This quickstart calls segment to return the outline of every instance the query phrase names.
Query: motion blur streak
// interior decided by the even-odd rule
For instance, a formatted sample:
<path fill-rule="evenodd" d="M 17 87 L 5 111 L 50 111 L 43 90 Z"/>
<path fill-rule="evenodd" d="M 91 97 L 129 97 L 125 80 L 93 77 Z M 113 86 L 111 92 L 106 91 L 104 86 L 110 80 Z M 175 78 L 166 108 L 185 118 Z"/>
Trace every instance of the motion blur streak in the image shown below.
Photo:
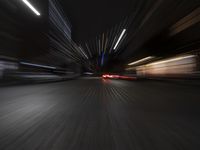
<path fill-rule="evenodd" d="M 200 43 L 200 0 L 0 0 L 0 150 L 200 150 Z"/>
<path fill-rule="evenodd" d="M 124 35 L 126 31 L 126 29 L 123 29 L 123 30 L 117 42 L 114 47 L 114 51 L 116 49 L 119 43 Z"/>
<path fill-rule="evenodd" d="M 18 69 L 18 65 L 15 63 L 7 61 L 0 60 L 0 79 L 1 79 L 3 75 L 6 70 L 17 70 Z"/>
<path fill-rule="evenodd" d="M 0 148 L 2 150 L 89 150 L 133 150 L 136 148 L 139 150 L 167 150 L 186 149 L 199 150 L 200 127 L 199 112 L 200 103 L 198 102 L 200 97 L 198 88 L 192 88 L 191 86 L 152 81 L 144 82 L 134 82 L 119 80 L 103 80 L 96 78 L 85 78 L 81 79 L 64 82 L 47 84 L 10 87 L 0 89 Z"/>
<path fill-rule="evenodd" d="M 135 65 L 142 62 L 149 60 L 155 57 L 150 56 L 148 57 L 146 57 L 137 61 L 127 64 L 130 65 Z"/>
<path fill-rule="evenodd" d="M 200 22 L 200 7 L 198 7 L 189 14 L 180 20 L 174 25 L 170 28 L 170 35 L 172 36 L 184 30 L 197 23 Z"/>
<path fill-rule="evenodd" d="M 22 0 L 35 14 L 39 16 L 40 16 L 40 13 L 32 6 L 30 2 L 26 0 Z"/>
<path fill-rule="evenodd" d="M 102 78 L 107 79 L 105 78 L 114 79 L 124 79 L 131 80 L 136 79 L 136 77 L 126 76 L 118 75 L 114 75 L 104 74 L 103 73 Z"/>
<path fill-rule="evenodd" d="M 160 76 L 169 76 L 167 77 L 174 76 L 178 76 L 176 77 L 183 75 L 190 75 L 194 74 L 197 69 L 196 67 L 197 63 L 196 56 L 194 55 L 188 55 L 186 56 L 181 56 L 173 58 L 166 59 L 164 60 L 158 61 L 144 65 L 136 67 L 137 73 L 139 75 L 145 75 L 149 76 L 153 75 Z"/>
<path fill-rule="evenodd" d="M 20 64 L 30 66 L 38 67 L 50 69 L 56 69 L 56 67 L 48 66 L 39 64 L 35 64 L 26 62 L 20 62 Z"/>

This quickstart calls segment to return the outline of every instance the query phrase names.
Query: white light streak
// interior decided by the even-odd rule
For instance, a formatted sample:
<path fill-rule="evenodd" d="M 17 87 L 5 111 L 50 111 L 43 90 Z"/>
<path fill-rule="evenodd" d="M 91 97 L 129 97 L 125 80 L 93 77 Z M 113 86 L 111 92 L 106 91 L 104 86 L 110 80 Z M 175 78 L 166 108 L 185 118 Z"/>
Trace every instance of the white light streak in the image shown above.
<path fill-rule="evenodd" d="M 36 64 L 25 62 L 20 62 L 20 64 L 29 66 L 38 67 L 50 69 L 56 69 L 56 67 L 49 66 L 45 65 Z"/>
<path fill-rule="evenodd" d="M 148 64 L 147 66 L 152 65 L 156 65 L 160 64 L 167 63 L 175 61 L 184 60 L 182 59 L 192 58 L 196 56 L 197 55 L 189 55 L 187 56 L 182 56 L 174 58 L 168 59 L 162 61 L 158 61 L 153 63 Z"/>
<path fill-rule="evenodd" d="M 89 75 L 93 75 L 95 73 L 89 72 L 85 72 L 82 74 Z"/>
<path fill-rule="evenodd" d="M 127 64 L 129 65 L 133 65 L 146 61 L 151 59 L 155 57 L 152 56 L 148 56 L 150 57 L 146 57 L 137 61 Z"/>
<path fill-rule="evenodd" d="M 118 45 L 126 31 L 126 29 L 123 29 L 123 30 L 119 38 L 114 47 L 114 51 L 116 49 Z"/>
<path fill-rule="evenodd" d="M 40 13 L 32 6 L 30 2 L 26 0 L 22 0 L 35 14 L 39 16 L 40 16 Z"/>
<path fill-rule="evenodd" d="M 79 45 L 79 48 L 83 55 L 88 59 L 89 59 L 85 52 L 84 53 L 84 49 L 83 51 L 82 49 Z"/>

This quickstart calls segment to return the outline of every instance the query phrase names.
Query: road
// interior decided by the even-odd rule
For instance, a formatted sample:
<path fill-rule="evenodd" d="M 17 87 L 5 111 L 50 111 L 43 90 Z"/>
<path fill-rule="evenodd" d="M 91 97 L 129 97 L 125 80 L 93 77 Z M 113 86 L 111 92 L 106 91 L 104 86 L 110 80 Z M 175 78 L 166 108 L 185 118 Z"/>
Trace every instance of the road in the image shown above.
<path fill-rule="evenodd" d="M 200 102 L 200 87 L 196 86 L 154 81 L 133 81 L 111 80 L 106 80 L 94 78 L 84 78 L 75 80 L 45 84 L 25 85 L 0 88 L 0 150 L 200 150 Z"/>

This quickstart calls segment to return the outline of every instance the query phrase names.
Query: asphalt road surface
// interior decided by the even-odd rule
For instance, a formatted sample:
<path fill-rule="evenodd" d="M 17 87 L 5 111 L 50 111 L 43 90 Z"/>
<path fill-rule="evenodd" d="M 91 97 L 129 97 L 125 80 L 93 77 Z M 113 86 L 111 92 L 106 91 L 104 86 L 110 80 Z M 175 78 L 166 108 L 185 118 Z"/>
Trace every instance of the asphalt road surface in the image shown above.
<path fill-rule="evenodd" d="M 93 78 L 81 79 L 54 83 L 5 87 L 0 88 L 0 150 L 200 150 L 200 86 L 196 86 L 154 81 L 133 81 L 111 80 L 105 80 Z"/>

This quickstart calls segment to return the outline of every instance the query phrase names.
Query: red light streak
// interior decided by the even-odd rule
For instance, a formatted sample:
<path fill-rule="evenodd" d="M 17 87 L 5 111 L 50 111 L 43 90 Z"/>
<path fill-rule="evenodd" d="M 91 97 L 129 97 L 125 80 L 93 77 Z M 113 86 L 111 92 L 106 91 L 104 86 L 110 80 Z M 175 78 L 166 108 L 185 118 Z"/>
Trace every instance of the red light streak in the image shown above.
<path fill-rule="evenodd" d="M 102 78 L 106 79 L 104 78 L 113 79 L 122 79 L 133 80 L 137 78 L 135 77 L 123 76 L 117 75 L 113 75 L 106 74 L 102 75 L 102 77 Z"/>

